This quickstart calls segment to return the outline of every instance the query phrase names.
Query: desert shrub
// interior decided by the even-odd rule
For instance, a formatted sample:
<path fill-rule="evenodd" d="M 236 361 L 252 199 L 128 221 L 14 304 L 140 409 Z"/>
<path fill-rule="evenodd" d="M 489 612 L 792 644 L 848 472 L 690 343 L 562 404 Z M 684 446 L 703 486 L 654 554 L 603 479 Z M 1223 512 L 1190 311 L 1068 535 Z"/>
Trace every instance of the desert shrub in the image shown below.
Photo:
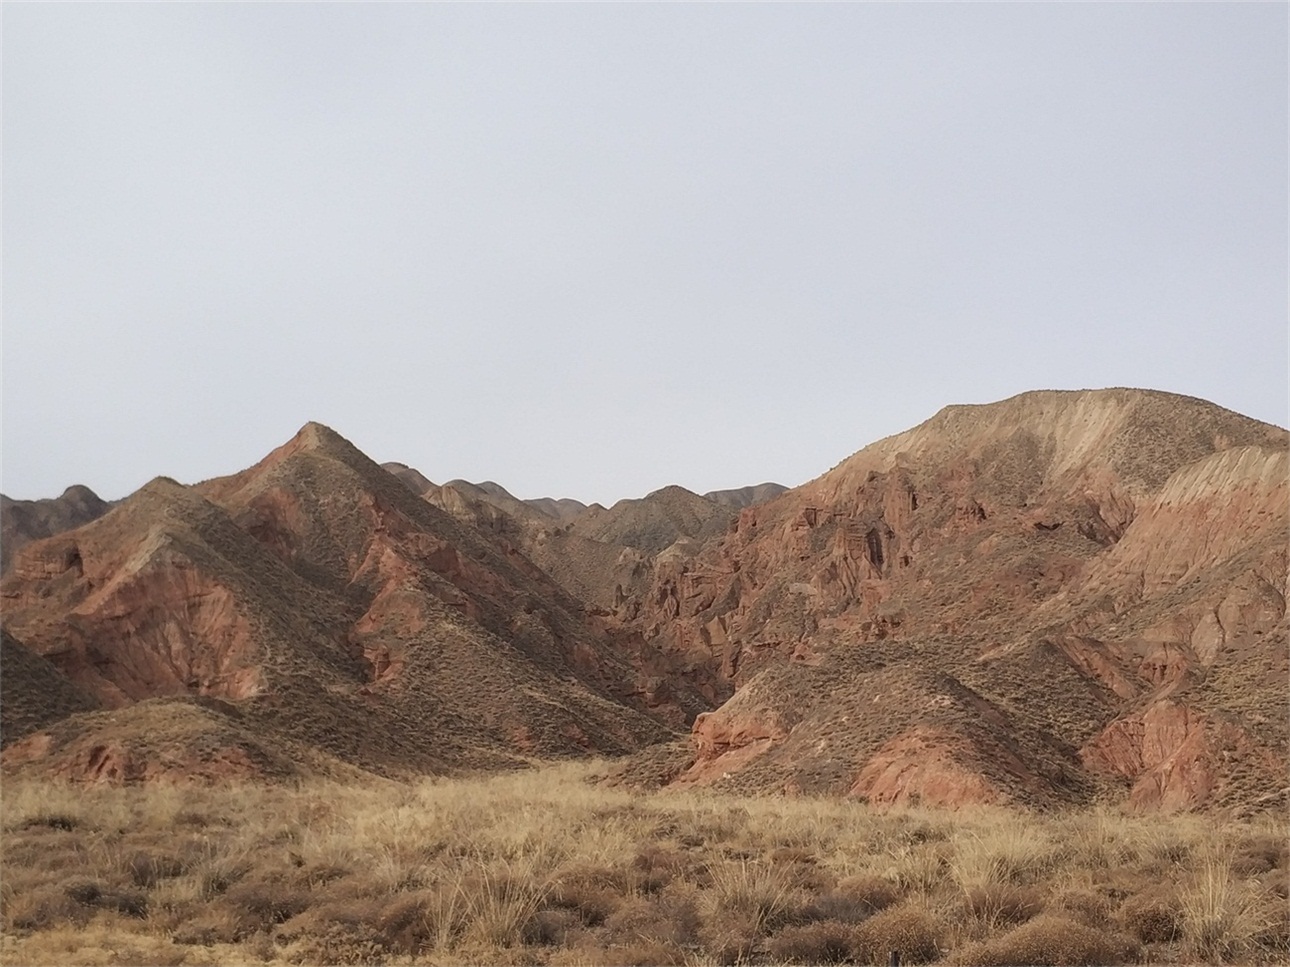
<path fill-rule="evenodd" d="M 847 878 L 837 883 L 835 887 L 815 897 L 800 912 L 801 920 L 834 920 L 846 923 L 859 923 L 874 913 L 890 906 L 900 898 L 900 892 L 894 884 L 881 877 L 869 875 Z"/>
<path fill-rule="evenodd" d="M 368 924 L 357 924 L 329 923 L 319 931 L 310 934 L 294 944 L 285 952 L 288 963 L 297 964 L 362 965 L 387 963 L 389 958 L 388 952 L 377 938 L 376 931 Z"/>
<path fill-rule="evenodd" d="M 4 893 L 3 917 L 6 930 L 23 931 L 36 931 L 50 929 L 60 924 L 82 925 L 92 915 L 93 909 L 70 895 L 66 889 L 53 884 L 46 884 L 30 888 L 13 891 L 6 889 Z"/>
<path fill-rule="evenodd" d="M 743 913 L 715 917 L 704 922 L 699 929 L 699 938 L 704 951 L 719 964 L 724 966 L 746 962 L 751 956 L 761 937 L 761 927 L 754 915 Z"/>
<path fill-rule="evenodd" d="M 1112 911 L 1112 905 L 1106 896 L 1090 890 L 1076 889 L 1068 889 L 1055 896 L 1048 904 L 1048 909 L 1055 912 L 1059 911 L 1069 918 L 1087 927 L 1100 928 L 1109 924 Z"/>
<path fill-rule="evenodd" d="M 582 928 L 581 918 L 574 911 L 566 909 L 543 909 L 536 912 L 529 926 L 529 931 L 525 938 L 527 943 L 543 946 L 566 946 L 572 936 Z"/>
<path fill-rule="evenodd" d="M 952 963 L 985 967 L 1008 967 L 1012 965 L 1084 965 L 1088 967 L 1123 964 L 1133 961 L 1139 954 L 1138 944 L 1128 937 L 1092 928 L 1060 915 L 1044 914 L 1004 934 L 960 950 L 952 958 Z"/>
<path fill-rule="evenodd" d="M 280 924 L 303 912 L 309 906 L 310 898 L 307 892 L 299 887 L 282 879 L 274 879 L 241 881 L 231 886 L 224 895 L 225 902 L 241 916 L 242 922 L 249 932 Z"/>
<path fill-rule="evenodd" d="M 1147 893 L 1131 897 L 1121 906 L 1118 916 L 1126 931 L 1143 943 L 1167 943 L 1179 938 L 1182 930 L 1182 912 L 1176 897 L 1155 893 Z"/>
<path fill-rule="evenodd" d="M 1044 904 L 1042 896 L 1037 888 L 994 883 L 975 887 L 967 891 L 964 898 L 964 905 L 969 914 L 992 927 L 1022 923 L 1036 916 L 1043 908 Z"/>
<path fill-rule="evenodd" d="M 212 946 L 216 944 L 232 944 L 242 939 L 246 932 L 236 911 L 222 905 L 208 907 L 190 920 L 179 925 L 170 936 L 174 943 L 193 946 Z"/>
<path fill-rule="evenodd" d="M 1260 832 L 1247 834 L 1237 845 L 1230 860 L 1231 874 L 1242 878 L 1259 876 L 1273 870 L 1287 867 L 1290 863 L 1290 845 L 1284 836 L 1269 832 Z"/>
<path fill-rule="evenodd" d="M 856 928 L 856 951 L 860 959 L 871 961 L 885 961 L 891 951 L 899 951 L 903 962 L 914 964 L 931 962 L 941 955 L 941 943 L 946 933 L 946 925 L 930 911 L 917 903 L 908 902 L 877 913 Z"/>
<path fill-rule="evenodd" d="M 1055 862 L 1056 852 L 1046 836 L 1029 824 L 1011 823 L 961 837 L 955 844 L 953 863 L 954 875 L 961 887 L 967 890 L 992 884 L 1019 883 L 1046 873 Z"/>
<path fill-rule="evenodd" d="M 835 920 L 821 920 L 816 922 L 785 927 L 768 942 L 769 953 L 777 961 L 800 964 L 832 964 L 845 962 L 853 958 L 856 945 L 855 928 L 850 924 Z"/>
<path fill-rule="evenodd" d="M 628 945 L 632 943 L 654 944 L 676 947 L 692 944 L 697 938 L 700 921 L 694 898 L 688 891 L 676 891 L 649 898 L 629 899 L 605 920 L 603 937 L 612 945 Z"/>
<path fill-rule="evenodd" d="M 791 872 L 780 867 L 763 865 L 742 860 L 737 863 L 729 863 L 712 868 L 712 895 L 714 899 L 714 915 L 718 918 L 731 917 L 752 922 L 755 933 L 761 934 L 781 924 L 789 911 L 793 897 L 793 880 Z"/>
<path fill-rule="evenodd" d="M 1246 949 L 1263 926 L 1263 917 L 1256 896 L 1242 884 L 1233 881 L 1230 864 L 1225 856 L 1211 854 L 1200 868 L 1193 883 L 1182 892 L 1183 932 L 1190 952 L 1201 960 L 1215 962 L 1228 959 Z"/>
<path fill-rule="evenodd" d="M 575 911 L 587 926 L 596 926 L 600 924 L 619 906 L 630 889 L 622 871 L 607 867 L 580 865 L 561 872 L 552 880 L 548 898 L 549 904 Z"/>
<path fill-rule="evenodd" d="M 685 854 L 678 851 L 655 845 L 647 845 L 639 850 L 632 865 L 636 875 L 636 887 L 646 893 L 656 892 L 692 869 L 693 861 Z"/>
<path fill-rule="evenodd" d="M 123 864 L 126 872 L 137 887 L 151 888 L 163 879 L 178 876 L 184 872 L 185 864 L 177 856 L 151 851 L 136 851 L 126 858 Z"/>
<path fill-rule="evenodd" d="M 523 875 L 517 875 L 506 869 L 499 870 L 486 867 L 457 881 L 457 891 L 462 909 L 462 941 L 488 948 L 506 948 L 522 945 L 526 934 L 531 933 L 533 920 L 545 900 L 548 890 L 545 885 Z"/>

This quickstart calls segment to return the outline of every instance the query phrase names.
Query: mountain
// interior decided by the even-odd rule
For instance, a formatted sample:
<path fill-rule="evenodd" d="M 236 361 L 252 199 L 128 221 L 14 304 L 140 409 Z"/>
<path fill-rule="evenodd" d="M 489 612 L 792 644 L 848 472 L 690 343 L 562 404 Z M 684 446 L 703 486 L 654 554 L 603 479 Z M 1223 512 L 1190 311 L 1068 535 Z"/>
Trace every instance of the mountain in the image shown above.
<path fill-rule="evenodd" d="M 1240 804 L 1259 791 L 1286 787 L 1287 732 L 1283 685 L 1286 680 L 1287 433 L 1199 400 L 1144 390 L 1028 393 L 996 404 L 948 407 L 920 426 L 867 447 L 814 481 L 741 513 L 731 531 L 693 555 L 660 561 L 639 605 L 636 627 L 660 648 L 717 664 L 739 690 L 727 704 L 695 722 L 695 760 L 678 781 L 858 794 L 873 800 L 1086 802 L 1098 796 L 1125 796 L 1142 808 Z"/>
<path fill-rule="evenodd" d="M 674 485 L 652 492 L 643 498 L 619 500 L 609 510 L 595 503 L 572 522 L 571 533 L 596 541 L 635 548 L 645 553 L 656 554 L 682 538 L 700 542 L 723 532 L 731 521 L 732 511 L 727 507 Z"/>
<path fill-rule="evenodd" d="M 703 498 L 732 510 L 737 511 L 753 505 L 763 503 L 785 492 L 789 488 L 777 483 L 768 482 L 736 489 L 713 491 L 703 494 Z"/>
<path fill-rule="evenodd" d="M 495 482 L 489 481 L 477 484 L 455 478 L 442 486 L 451 487 L 476 499 L 484 500 L 503 510 L 526 518 L 532 510 L 559 523 L 571 521 L 587 509 L 585 504 L 570 498 L 535 498 L 521 501 Z M 395 462 L 387 462 L 381 466 L 396 476 L 420 496 L 430 495 L 441 489 L 418 471 L 403 464 Z"/>
<path fill-rule="evenodd" d="M 815 480 L 748 506 L 768 485 L 709 499 L 675 487 L 564 519 L 489 482 L 435 484 L 402 463 L 378 466 L 332 430 L 313 423 L 250 469 L 188 487 L 160 477 L 91 522 L 22 546 L 0 587 L 4 630 L 0 736 L 5 769 L 117 782 L 167 777 L 361 777 L 504 768 L 543 757 L 624 754 L 617 779 L 773 793 L 847 795 L 878 805 L 999 803 L 1049 808 L 1125 802 L 1137 810 L 1244 810 L 1290 806 L 1290 721 L 1285 714 L 1290 648 L 1285 602 L 1290 561 L 1290 434 L 1198 399 L 1143 390 L 1037 391 L 992 404 L 947 407 L 919 426 L 867 446 Z"/>
<path fill-rule="evenodd" d="M 501 766 L 533 756 L 623 752 L 669 736 L 709 702 L 638 642 L 604 634 L 573 600 L 527 559 L 432 506 L 326 426 L 312 424 L 248 471 L 188 488 L 160 477 L 92 524 L 25 547 L 2 586 L 5 628 L 103 706 L 122 708 L 165 696 L 181 704 L 203 697 L 233 704 L 256 734 L 282 737 L 282 748 L 306 749 L 364 769 L 387 773 Z M 27 750 L 8 749 L 8 761 L 31 760 Z"/>
<path fill-rule="evenodd" d="M 15 551 L 29 542 L 47 537 L 89 522 L 103 515 L 113 505 L 99 498 L 89 487 L 75 485 L 67 488 L 60 497 L 30 501 L 14 500 L 0 494 L 0 574 L 8 573 Z"/>

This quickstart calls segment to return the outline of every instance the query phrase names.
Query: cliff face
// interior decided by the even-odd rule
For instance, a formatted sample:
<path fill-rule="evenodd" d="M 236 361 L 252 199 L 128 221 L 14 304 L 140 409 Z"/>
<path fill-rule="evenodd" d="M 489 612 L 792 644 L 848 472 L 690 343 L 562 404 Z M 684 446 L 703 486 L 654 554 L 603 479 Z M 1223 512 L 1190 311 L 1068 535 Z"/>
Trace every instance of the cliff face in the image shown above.
<path fill-rule="evenodd" d="M 1014 718 L 989 741 L 1034 728 L 1064 750 L 1066 772 L 1126 791 L 1135 805 L 1171 807 L 1241 801 L 1254 786 L 1285 785 L 1285 716 L 1273 722 L 1274 683 L 1286 681 L 1287 433 L 1197 400 L 1141 391 L 1114 390 L 1076 393 L 1040 392 L 983 407 L 950 407 L 920 426 L 864 449 L 817 480 L 740 514 L 730 533 L 689 556 L 660 557 L 650 588 L 632 603 L 638 628 L 662 649 L 710 662 L 744 689 L 785 662 L 833 668 L 843 656 L 870 655 L 885 665 L 948 673 Z M 950 782 L 954 770 L 980 778 L 987 740 L 917 718 L 907 727 L 884 713 L 890 724 L 843 765 L 832 764 L 827 787 L 891 801 L 915 794 L 959 800 L 971 787 L 977 799 L 1018 798 L 998 782 Z M 796 732 L 752 724 L 734 701 L 696 726 L 696 776 L 732 773 L 714 764 L 740 748 L 751 763 L 753 744 L 705 739 L 727 715 L 743 723 L 732 734 L 759 735 L 756 759 L 794 745 Z M 1270 677 L 1244 714 L 1239 669 L 1254 666 Z M 1043 776 L 1043 754 L 1022 750 L 1015 772 Z M 796 748 L 796 772 L 806 775 L 822 758 L 806 743 Z M 1074 800 L 1094 794 L 1082 778 L 1051 794 Z M 814 710 L 845 699 L 826 689 L 802 698 Z M 953 762 L 933 781 L 927 762 Z"/>

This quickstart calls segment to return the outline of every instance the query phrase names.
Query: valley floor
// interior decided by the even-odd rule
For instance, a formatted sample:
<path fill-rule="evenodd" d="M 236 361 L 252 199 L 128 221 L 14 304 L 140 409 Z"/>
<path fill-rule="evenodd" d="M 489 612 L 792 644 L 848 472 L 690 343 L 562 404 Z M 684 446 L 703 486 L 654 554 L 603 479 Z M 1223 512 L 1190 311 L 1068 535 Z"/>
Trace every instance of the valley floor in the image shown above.
<path fill-rule="evenodd" d="M 1041 815 L 986 811 L 874 811 L 850 801 L 733 797 L 697 792 L 638 793 L 594 783 L 598 765 L 579 762 L 472 780 L 429 780 L 415 784 L 93 788 L 10 780 L 2 791 L 2 959 L 6 964 L 458 963 L 579 965 L 887 963 L 890 951 L 900 950 L 904 961 L 971 964 L 1290 963 L 1290 823 L 1278 816 L 1228 824 L 1197 816 L 1131 818 L 1109 811 Z"/>

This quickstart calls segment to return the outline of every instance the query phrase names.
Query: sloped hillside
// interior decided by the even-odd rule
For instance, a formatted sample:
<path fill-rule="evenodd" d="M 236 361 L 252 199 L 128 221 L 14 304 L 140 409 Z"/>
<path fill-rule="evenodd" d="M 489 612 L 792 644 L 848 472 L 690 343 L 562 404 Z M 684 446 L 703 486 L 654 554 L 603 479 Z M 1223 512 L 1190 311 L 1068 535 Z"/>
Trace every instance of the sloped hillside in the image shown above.
<path fill-rule="evenodd" d="M 1009 717 L 992 728 L 995 744 L 1030 731 L 1064 752 L 1065 798 L 1080 800 L 1099 787 L 1145 808 L 1237 803 L 1284 785 L 1290 741 L 1284 716 L 1272 715 L 1287 676 L 1285 613 L 1288 492 L 1285 431 L 1191 398 L 1134 390 L 1030 393 L 992 405 L 950 407 L 918 427 L 867 447 L 815 481 L 741 514 L 731 533 L 692 556 L 660 561 L 635 621 L 643 634 L 662 648 L 717 662 L 726 676 L 764 696 L 767 721 L 801 704 L 788 686 L 768 687 L 760 676 L 786 662 L 830 668 L 867 654 L 884 665 L 950 675 Z M 696 725 L 697 774 L 733 782 L 763 756 L 793 764 L 773 782 L 801 782 L 829 749 L 815 721 L 762 741 L 755 755 L 746 744 L 704 740 L 727 717 L 749 718 L 733 702 Z M 928 749 L 923 718 L 882 714 L 873 740 L 886 742 L 882 754 L 855 746 L 828 786 L 840 791 L 863 776 L 887 775 L 870 794 L 897 801 L 913 796 Z M 973 773 L 983 741 L 940 721 L 936 754 Z M 847 696 L 822 687 L 800 697 L 832 722 Z M 1039 750 L 1021 751 L 1017 768 L 1032 783 L 1051 770 Z M 911 702 L 934 706 L 948 691 L 928 688 Z M 1001 779 L 978 799 L 1015 798 Z"/>
<path fill-rule="evenodd" d="M 570 531 L 576 535 L 601 542 L 631 547 L 646 553 L 658 553 L 680 539 L 687 538 L 701 542 L 724 532 L 732 516 L 730 508 L 673 485 L 653 492 L 643 498 L 619 500 L 608 510 L 595 503 L 574 521 Z"/>
<path fill-rule="evenodd" d="M 599 635 L 579 606 L 528 560 L 431 506 L 329 429 L 310 423 L 293 440 L 247 471 L 190 488 L 158 478 L 97 522 L 25 548 L 3 586 L 5 627 L 100 703 L 117 708 L 160 696 L 210 696 L 234 703 L 255 727 L 365 768 L 388 772 L 498 766 L 532 755 L 620 753 L 669 736 L 668 721 L 681 725 L 708 703 L 644 650 Z M 57 742 L 44 748 L 51 761 L 60 754 Z"/>

